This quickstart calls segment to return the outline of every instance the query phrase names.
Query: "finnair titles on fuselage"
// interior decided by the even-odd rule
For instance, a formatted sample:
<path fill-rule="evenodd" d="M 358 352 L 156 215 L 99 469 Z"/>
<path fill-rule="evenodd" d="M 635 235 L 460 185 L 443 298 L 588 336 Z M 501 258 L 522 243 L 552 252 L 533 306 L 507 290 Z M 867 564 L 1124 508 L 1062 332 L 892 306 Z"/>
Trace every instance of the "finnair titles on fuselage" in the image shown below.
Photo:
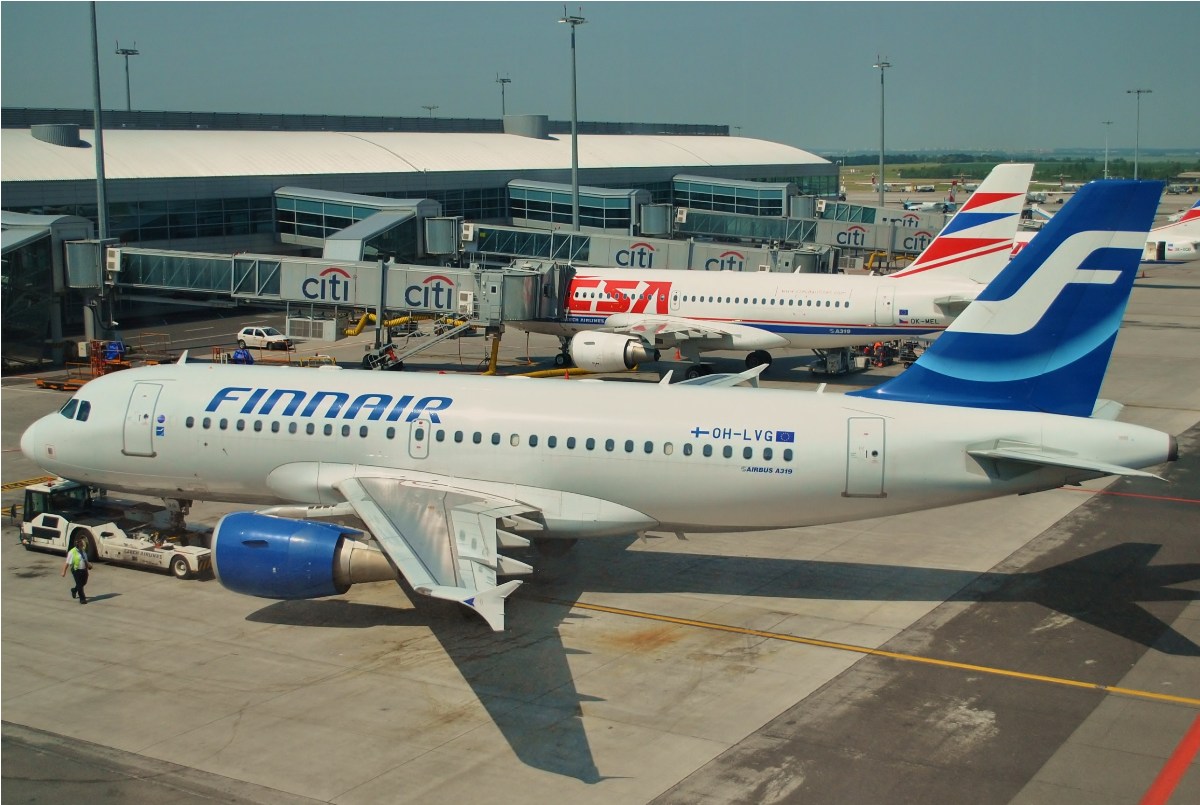
<path fill-rule="evenodd" d="M 786 347 L 837 348 L 940 332 L 1007 263 L 1033 166 L 1028 164 L 1000 164 L 912 265 L 887 277 L 794 273 L 581 268 L 567 291 L 565 317 L 514 323 L 521 329 L 560 336 L 576 365 L 593 371 L 615 371 L 654 357 L 658 350 L 678 349 L 695 364 L 702 352 L 717 350 L 747 350 L 749 367 L 771 363 L 769 350 Z"/>

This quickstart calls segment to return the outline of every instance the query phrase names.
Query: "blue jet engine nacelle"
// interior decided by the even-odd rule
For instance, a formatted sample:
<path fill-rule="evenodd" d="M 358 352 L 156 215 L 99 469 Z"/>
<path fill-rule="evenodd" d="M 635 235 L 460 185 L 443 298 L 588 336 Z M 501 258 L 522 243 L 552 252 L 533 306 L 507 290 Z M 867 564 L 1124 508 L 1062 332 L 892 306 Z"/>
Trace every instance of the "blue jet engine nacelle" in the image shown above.
<path fill-rule="evenodd" d="M 396 579 L 395 571 L 382 552 L 356 538 L 362 533 L 354 529 L 330 523 L 290 519 L 261 514 L 242 512 L 224 516 L 214 531 L 212 545 L 215 575 L 224 587 L 239 593 L 265 598 L 290 600 L 315 598 L 343 594 L 355 583 Z"/>

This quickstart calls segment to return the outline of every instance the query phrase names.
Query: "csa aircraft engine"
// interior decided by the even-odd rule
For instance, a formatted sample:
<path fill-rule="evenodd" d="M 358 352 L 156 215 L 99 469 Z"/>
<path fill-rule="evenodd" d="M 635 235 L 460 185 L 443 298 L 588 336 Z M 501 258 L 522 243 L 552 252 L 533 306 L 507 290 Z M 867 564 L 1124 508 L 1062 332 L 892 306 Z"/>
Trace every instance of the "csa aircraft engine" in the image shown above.
<path fill-rule="evenodd" d="M 594 372 L 609 372 L 631 369 L 639 363 L 658 360 L 659 355 L 658 350 L 647 347 L 640 339 L 614 333 L 596 332 L 579 332 L 571 338 L 568 349 L 572 360 L 577 367 Z"/>
<path fill-rule="evenodd" d="M 291 519 L 243 512 L 226 515 L 218 524 L 212 539 L 213 563 L 216 576 L 223 586 L 238 593 L 273 599 L 306 599 L 346 593 L 351 584 L 395 579 L 396 575 L 383 553 L 353 538 L 359 531 L 330 523 Z"/>

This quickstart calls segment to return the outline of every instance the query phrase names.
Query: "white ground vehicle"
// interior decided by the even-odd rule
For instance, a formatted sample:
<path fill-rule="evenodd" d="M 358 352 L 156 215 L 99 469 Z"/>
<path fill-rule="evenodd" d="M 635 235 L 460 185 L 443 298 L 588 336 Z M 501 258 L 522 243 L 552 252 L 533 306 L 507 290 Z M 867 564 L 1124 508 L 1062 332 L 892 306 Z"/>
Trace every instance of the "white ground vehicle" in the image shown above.
<path fill-rule="evenodd" d="M 287 336 L 272 327 L 251 326 L 240 329 L 236 337 L 239 346 L 266 349 L 279 349 L 288 350 L 292 348 L 292 342 Z"/>
<path fill-rule="evenodd" d="M 157 527 L 150 521 L 162 508 L 138 504 L 129 510 L 103 498 L 94 498 L 88 486 L 59 478 L 49 482 L 26 487 L 20 539 L 28 550 L 42 549 L 65 554 L 72 544 L 82 544 L 90 559 L 164 570 L 183 580 L 209 572 L 212 566 L 210 548 L 186 543 L 199 542 L 208 544 L 208 532 Z M 128 514 L 143 515 L 142 519 L 135 519 Z"/>

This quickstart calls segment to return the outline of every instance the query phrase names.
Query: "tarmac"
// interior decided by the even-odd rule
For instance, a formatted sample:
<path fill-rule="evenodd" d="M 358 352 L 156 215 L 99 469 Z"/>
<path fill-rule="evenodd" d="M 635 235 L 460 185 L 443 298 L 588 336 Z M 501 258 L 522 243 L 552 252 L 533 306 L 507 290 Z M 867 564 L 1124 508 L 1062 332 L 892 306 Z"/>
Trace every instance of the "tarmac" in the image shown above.
<path fill-rule="evenodd" d="M 1200 766 L 1190 743 L 1200 737 L 1200 266 L 1147 268 L 1137 281 L 1101 395 L 1125 403 L 1122 418 L 1179 435 L 1181 460 L 1162 469 L 1166 481 L 1127 479 L 857 523 L 756 533 L 584 541 L 562 559 L 531 558 L 537 573 L 509 602 L 508 631 L 497 634 L 447 608 L 413 604 L 394 583 L 359 585 L 339 599 L 273 603 L 229 593 L 212 579 L 181 581 L 151 572 L 101 565 L 92 574 L 87 608 L 71 600 L 58 556 L 25 551 L 8 525 L 0 549 L 3 798 L 6 802 L 184 803 L 421 802 L 723 803 L 830 802 L 1116 803 L 1200 801 Z M 41 476 L 16 448 L 25 425 L 69 399 L 20 377 L 2 381 L 4 484 Z M 807 350 L 777 352 L 767 385 L 838 390 L 880 382 L 900 366 L 828 379 L 810 376 Z M 241 314 L 217 321 L 178 321 L 150 326 L 204 357 L 247 322 L 279 317 Z M 408 364 L 418 371 L 477 371 L 489 344 L 477 334 L 443 343 Z M 545 368 L 558 349 L 555 339 L 509 331 L 501 343 L 502 373 Z M 305 349 L 356 366 L 370 330 L 357 338 Z M 197 503 L 188 522 L 213 524 L 230 506 Z M 718 371 L 738 371 L 744 355 L 717 353 Z M 665 361 L 634 378 L 653 382 L 671 364 Z M 16 487 L 3 492 L 4 506 L 21 499 Z"/>

